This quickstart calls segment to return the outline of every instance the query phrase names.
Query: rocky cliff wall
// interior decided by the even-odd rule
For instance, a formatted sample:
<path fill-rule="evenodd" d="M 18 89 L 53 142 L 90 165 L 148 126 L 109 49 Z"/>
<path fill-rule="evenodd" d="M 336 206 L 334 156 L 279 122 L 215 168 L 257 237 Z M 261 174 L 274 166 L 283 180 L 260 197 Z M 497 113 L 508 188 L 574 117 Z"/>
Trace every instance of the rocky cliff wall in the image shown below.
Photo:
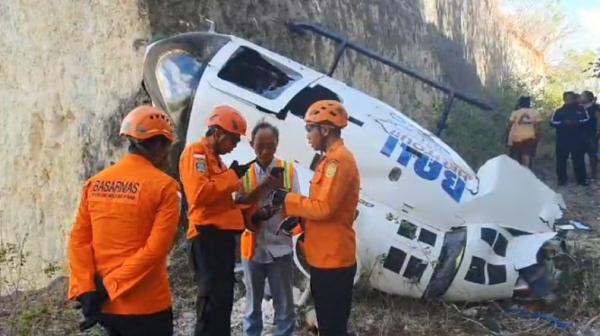
<path fill-rule="evenodd" d="M 0 6 L 0 133 L 0 224 L 0 242 L 5 249 L 11 244 L 27 254 L 25 270 L 19 274 L 9 274 L 9 266 L 3 265 L 2 277 L 9 277 L 9 285 L 30 286 L 42 285 L 45 278 L 42 269 L 54 262 L 63 263 L 67 234 L 72 222 L 82 183 L 87 176 L 103 167 L 114 157 L 118 156 L 116 138 L 108 140 L 110 134 L 115 136 L 123 112 L 131 106 L 139 85 L 143 50 L 137 52 L 132 46 L 133 39 L 148 36 L 149 32 L 147 21 L 140 14 L 138 4 L 132 1 L 91 2 L 85 1 L 1 1 Z M 9 275 L 20 276 L 16 280 Z"/>

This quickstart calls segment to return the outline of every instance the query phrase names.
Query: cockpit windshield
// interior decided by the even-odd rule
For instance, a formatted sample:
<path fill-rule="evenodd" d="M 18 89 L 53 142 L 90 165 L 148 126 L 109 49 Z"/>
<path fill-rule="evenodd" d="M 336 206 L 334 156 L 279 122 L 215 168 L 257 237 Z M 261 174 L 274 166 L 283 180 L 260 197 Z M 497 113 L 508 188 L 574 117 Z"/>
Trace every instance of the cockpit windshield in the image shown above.
<path fill-rule="evenodd" d="M 188 33 L 159 41 L 150 46 L 147 53 L 144 71 L 144 82 L 153 101 L 165 109 L 175 117 L 188 112 L 191 108 L 196 89 L 199 83 L 205 68 L 212 58 L 230 39 L 226 36 L 208 33 Z"/>
<path fill-rule="evenodd" d="M 202 63 L 190 53 L 180 50 L 175 50 L 164 55 L 159 61 L 156 71 L 156 78 L 163 99 L 166 104 L 169 111 L 179 111 L 190 105 L 196 88 L 199 82 L 206 65 Z"/>

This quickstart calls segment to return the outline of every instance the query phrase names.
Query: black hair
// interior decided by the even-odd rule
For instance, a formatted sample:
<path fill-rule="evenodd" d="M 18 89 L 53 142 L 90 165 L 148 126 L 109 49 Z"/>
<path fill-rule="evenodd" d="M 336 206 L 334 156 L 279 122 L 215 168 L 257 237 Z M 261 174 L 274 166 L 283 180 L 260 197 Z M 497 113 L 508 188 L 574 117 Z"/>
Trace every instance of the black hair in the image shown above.
<path fill-rule="evenodd" d="M 251 133 L 251 141 L 253 142 L 255 137 L 259 130 L 264 129 L 270 129 L 273 133 L 276 140 L 278 143 L 279 137 L 279 132 L 278 128 L 271 124 L 265 121 L 259 121 L 254 127 Z"/>
<path fill-rule="evenodd" d="M 342 129 L 331 122 L 329 121 L 323 121 L 325 122 L 321 122 L 320 125 L 325 125 L 329 127 L 331 134 L 332 134 L 338 137 L 342 137 L 341 136 Z"/>
<path fill-rule="evenodd" d="M 149 152 L 156 144 L 160 144 L 162 146 L 166 146 L 170 141 L 166 137 L 162 135 L 158 135 L 142 141 L 135 141 L 131 139 L 130 140 L 129 148 L 128 149 L 130 153 L 142 154 L 139 152 L 144 151 Z"/>
<path fill-rule="evenodd" d="M 530 108 L 531 106 L 531 97 L 527 96 L 523 96 L 519 97 L 516 107 L 519 108 Z"/>
<path fill-rule="evenodd" d="M 334 135 L 338 137 L 341 137 L 341 128 L 333 126 L 334 127 L 332 127 L 330 132 Z"/>
<path fill-rule="evenodd" d="M 589 100 L 592 101 L 596 98 L 592 92 L 588 90 L 586 90 L 581 92 L 581 95 L 585 97 Z"/>
<path fill-rule="evenodd" d="M 563 93 L 563 100 L 565 100 L 569 97 L 574 98 L 576 98 L 576 93 L 572 91 L 566 91 L 564 92 Z"/>

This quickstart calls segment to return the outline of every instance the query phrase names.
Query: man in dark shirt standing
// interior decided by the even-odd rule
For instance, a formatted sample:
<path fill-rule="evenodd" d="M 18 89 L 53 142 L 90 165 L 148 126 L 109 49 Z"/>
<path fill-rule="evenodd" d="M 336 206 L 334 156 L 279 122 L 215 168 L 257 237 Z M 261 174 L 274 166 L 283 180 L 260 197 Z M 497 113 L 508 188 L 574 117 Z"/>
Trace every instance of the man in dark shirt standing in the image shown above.
<path fill-rule="evenodd" d="M 564 105 L 555 111 L 550 120 L 550 125 L 556 129 L 556 168 L 559 186 L 565 185 L 567 181 L 567 174 L 566 167 L 569 156 L 571 156 L 576 178 L 578 184 L 584 186 L 588 185 L 584 157 L 587 137 L 585 131 L 585 125 L 590 118 L 585 108 L 578 103 L 576 93 L 568 91 L 563 94 Z"/>
<path fill-rule="evenodd" d="M 596 102 L 596 98 L 591 91 L 582 91 L 580 98 L 580 104 L 585 108 L 589 115 L 589 120 L 584 126 L 587 139 L 587 144 L 585 152 L 588 155 L 590 164 L 591 179 L 594 180 L 597 178 L 597 168 L 598 146 L 598 137 L 600 133 L 598 122 L 598 117 L 600 114 L 600 106 Z"/>

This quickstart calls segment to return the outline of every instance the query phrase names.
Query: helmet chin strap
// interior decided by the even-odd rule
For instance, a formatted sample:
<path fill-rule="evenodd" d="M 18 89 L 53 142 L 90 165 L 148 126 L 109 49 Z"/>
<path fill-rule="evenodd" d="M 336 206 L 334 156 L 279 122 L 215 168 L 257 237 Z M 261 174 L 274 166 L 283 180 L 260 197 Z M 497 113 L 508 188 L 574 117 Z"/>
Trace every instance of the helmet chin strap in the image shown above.
<path fill-rule="evenodd" d="M 214 139 L 213 150 L 217 153 L 219 152 L 220 146 L 223 141 L 224 137 L 226 137 L 227 136 L 223 133 L 221 133 L 217 135 L 217 133 L 214 133 L 213 135 Z"/>
<path fill-rule="evenodd" d="M 319 134 L 320 134 L 322 142 L 321 140 L 321 143 L 320 150 L 319 150 L 322 156 L 327 150 L 327 142 L 331 135 L 331 132 L 330 134 L 325 136 L 323 133 L 323 128 L 328 128 L 332 129 L 329 126 L 325 125 L 318 125 Z"/>

